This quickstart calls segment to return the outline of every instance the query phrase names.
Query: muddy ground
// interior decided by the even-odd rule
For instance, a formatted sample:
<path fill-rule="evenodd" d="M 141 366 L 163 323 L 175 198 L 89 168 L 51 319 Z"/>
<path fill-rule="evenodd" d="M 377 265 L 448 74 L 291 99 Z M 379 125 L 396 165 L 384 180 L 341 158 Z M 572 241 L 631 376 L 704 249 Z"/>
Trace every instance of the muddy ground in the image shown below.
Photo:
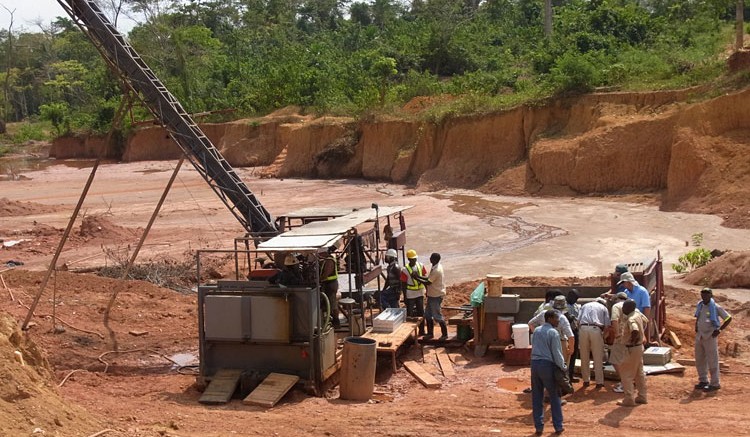
<path fill-rule="evenodd" d="M 313 435 L 346 436 L 372 432 L 382 435 L 530 435 L 530 397 L 520 391 L 528 385 L 529 369 L 503 366 L 497 350 L 478 360 L 469 349 L 454 349 L 465 358 L 457 361 L 455 378 L 441 378 L 443 387 L 434 391 L 420 386 L 402 367 L 393 375 L 386 360 L 377 370 L 378 401 L 355 403 L 339 400 L 336 389 L 323 398 L 313 398 L 296 389 L 272 409 L 246 406 L 236 399 L 226 406 L 208 407 L 199 404 L 194 374 L 174 364 L 197 352 L 195 294 L 164 289 L 142 282 L 125 282 L 70 272 L 113 262 L 112 251 L 126 252 L 146 223 L 175 162 L 166 161 L 103 165 L 83 207 L 84 224 L 79 220 L 58 265 L 67 267 L 53 278 L 36 312 L 29 337 L 46 355 L 50 366 L 39 360 L 27 365 L 28 378 L 19 378 L 20 364 L 4 351 L 0 358 L 6 378 L 0 388 L 0 421 L 4 435 L 89 435 L 108 428 L 106 435 L 138 436 Z M 673 212 L 660 212 L 653 197 L 551 199 L 491 196 L 463 189 L 418 193 L 405 186 L 353 180 L 322 181 L 258 179 L 256 169 L 241 169 L 240 174 L 274 215 L 310 205 L 314 199 L 324 198 L 328 205 L 370 205 L 414 205 L 407 218 L 409 244 L 425 259 L 432 250 L 443 253 L 452 302 L 466 301 L 471 282 L 493 272 L 508 277 L 559 277 L 551 282 L 579 281 L 594 284 L 618 262 L 647 259 L 660 251 L 668 265 L 689 249 L 692 234 L 702 233 L 704 247 L 739 250 L 750 249 L 750 231 L 720 227 L 721 217 Z M 750 424 L 745 411 L 749 367 L 748 306 L 745 290 L 718 290 L 717 294 L 736 319 L 721 341 L 729 371 L 722 376 L 723 390 L 712 396 L 692 392 L 696 372 L 689 366 L 683 376 L 668 375 L 648 377 L 650 404 L 633 410 L 615 406 L 618 396 L 609 390 L 578 389 L 565 408 L 567 435 L 683 435 L 745 434 Z M 0 262 L 21 261 L 24 265 L 0 272 L 8 288 L 0 285 L 0 309 L 19 321 L 24 318 L 89 172 L 84 163 L 71 163 L 23 173 L 24 177 L 0 182 L 0 239 L 19 242 L 0 250 Z M 184 168 L 170 194 L 144 249 L 143 259 L 168 256 L 181 261 L 193 249 L 226 247 L 243 231 L 194 170 Z M 670 325 L 686 344 L 676 355 L 691 358 L 690 320 L 697 287 L 687 286 L 667 268 Z M 101 315 L 112 290 L 120 291 L 110 323 L 122 354 L 115 354 Z M 437 375 L 429 350 L 413 347 L 404 351 L 403 358 L 426 359 L 426 365 Z M 27 350 L 12 333 L 8 347 Z M 136 337 L 128 332 L 148 332 Z"/>

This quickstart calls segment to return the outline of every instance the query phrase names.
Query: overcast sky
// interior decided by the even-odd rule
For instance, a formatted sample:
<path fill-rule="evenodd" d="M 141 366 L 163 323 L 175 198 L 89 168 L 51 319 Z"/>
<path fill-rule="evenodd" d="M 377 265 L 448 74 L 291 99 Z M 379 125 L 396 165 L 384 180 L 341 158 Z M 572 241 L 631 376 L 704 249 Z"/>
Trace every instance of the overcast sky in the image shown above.
<path fill-rule="evenodd" d="M 40 29 L 33 23 L 40 18 L 45 26 L 59 16 L 68 18 L 67 14 L 60 4 L 55 0 L 0 0 L 0 20 L 0 28 L 7 30 L 10 20 L 10 14 L 5 8 L 11 11 L 15 10 L 13 27 L 15 32 L 25 30 L 33 32 Z M 118 23 L 119 30 L 123 32 L 127 32 L 135 25 L 130 21 L 121 18 Z"/>

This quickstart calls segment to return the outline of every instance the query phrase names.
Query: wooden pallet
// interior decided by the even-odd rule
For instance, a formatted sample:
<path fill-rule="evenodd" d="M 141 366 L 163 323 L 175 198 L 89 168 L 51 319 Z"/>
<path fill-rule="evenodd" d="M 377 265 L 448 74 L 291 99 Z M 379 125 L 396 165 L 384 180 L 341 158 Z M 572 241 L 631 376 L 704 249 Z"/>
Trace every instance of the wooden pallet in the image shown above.
<path fill-rule="evenodd" d="M 219 369 L 213 377 L 205 390 L 199 399 L 199 403 L 206 404 L 226 404 L 231 398 L 236 388 L 242 373 L 241 369 Z"/>
<path fill-rule="evenodd" d="M 243 400 L 243 404 L 251 405 L 255 405 L 272 408 L 300 379 L 297 375 L 291 375 L 275 373 L 270 373 L 258 387 L 257 387 Z"/>

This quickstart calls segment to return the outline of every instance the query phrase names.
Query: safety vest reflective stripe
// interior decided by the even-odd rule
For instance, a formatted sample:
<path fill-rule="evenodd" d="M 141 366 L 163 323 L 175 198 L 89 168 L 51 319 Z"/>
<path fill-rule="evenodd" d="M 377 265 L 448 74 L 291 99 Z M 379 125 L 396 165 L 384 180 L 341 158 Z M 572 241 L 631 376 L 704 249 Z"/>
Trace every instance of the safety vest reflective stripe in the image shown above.
<path fill-rule="evenodd" d="M 423 284 L 413 279 L 412 274 L 412 269 L 410 264 L 407 264 L 405 267 L 409 273 L 409 276 L 406 288 L 409 290 L 418 290 L 424 287 Z M 421 264 L 418 261 L 415 266 L 420 274 L 423 268 Z"/>
<path fill-rule="evenodd" d="M 320 268 L 321 268 L 321 281 L 326 282 L 336 280 L 338 279 L 338 263 L 335 257 L 331 256 L 331 257 L 324 258 Z M 322 276 L 325 264 L 325 263 L 329 261 L 333 262 L 334 268 L 334 273 L 331 275 L 327 277 L 323 278 Z"/>

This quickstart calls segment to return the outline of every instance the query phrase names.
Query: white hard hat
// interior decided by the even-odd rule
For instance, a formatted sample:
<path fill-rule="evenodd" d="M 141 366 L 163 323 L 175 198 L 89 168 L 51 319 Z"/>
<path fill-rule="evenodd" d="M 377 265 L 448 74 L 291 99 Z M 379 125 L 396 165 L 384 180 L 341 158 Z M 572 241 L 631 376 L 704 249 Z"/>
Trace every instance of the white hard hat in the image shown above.
<path fill-rule="evenodd" d="M 395 249 L 391 248 L 386 251 L 385 256 L 388 257 L 397 258 L 397 253 Z"/>

